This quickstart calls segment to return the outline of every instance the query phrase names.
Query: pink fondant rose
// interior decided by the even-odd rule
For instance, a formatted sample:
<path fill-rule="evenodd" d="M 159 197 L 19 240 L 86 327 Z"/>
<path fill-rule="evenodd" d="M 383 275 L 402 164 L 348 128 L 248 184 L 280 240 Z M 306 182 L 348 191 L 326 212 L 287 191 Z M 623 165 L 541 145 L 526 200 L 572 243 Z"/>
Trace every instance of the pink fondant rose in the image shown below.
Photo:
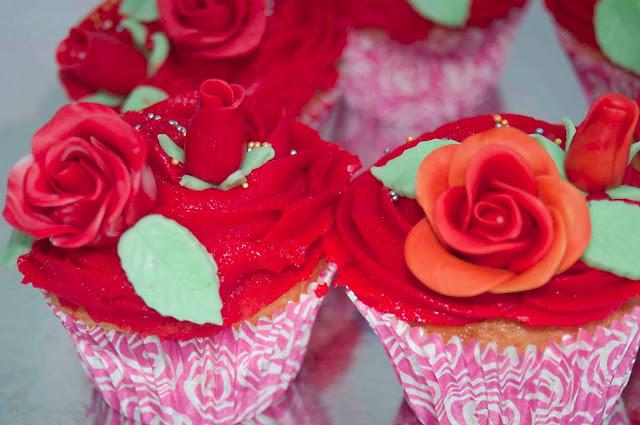
<path fill-rule="evenodd" d="M 49 238 L 53 245 L 66 248 L 106 244 L 113 241 L 128 227 L 153 207 L 156 196 L 156 187 L 153 175 L 146 164 L 147 148 L 143 137 L 110 108 L 98 104 L 78 103 L 62 107 L 48 123 L 33 136 L 32 143 L 32 155 L 25 157 L 10 171 L 4 218 L 15 228 L 37 239 Z"/>
<path fill-rule="evenodd" d="M 205 59 L 221 59 L 239 56 L 249 53 L 257 47 L 264 33 L 266 25 L 265 6 L 265 0 L 157 0 L 162 24 L 167 35 L 178 50 L 184 53 Z"/>

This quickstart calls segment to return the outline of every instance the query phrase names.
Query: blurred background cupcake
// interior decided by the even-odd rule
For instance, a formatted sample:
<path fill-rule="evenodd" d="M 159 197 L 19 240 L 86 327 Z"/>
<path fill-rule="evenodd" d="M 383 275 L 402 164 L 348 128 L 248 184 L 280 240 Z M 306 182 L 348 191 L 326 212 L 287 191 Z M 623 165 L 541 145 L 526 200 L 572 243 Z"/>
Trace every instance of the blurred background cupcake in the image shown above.
<path fill-rule="evenodd" d="M 333 138 L 361 156 L 364 165 L 370 165 L 381 151 L 380 147 L 395 147 L 406 137 L 474 112 L 485 103 L 494 101 L 496 87 L 510 46 L 514 38 L 526 0 L 495 1 L 491 0 L 433 1 L 409 0 L 330 0 L 334 13 L 343 20 L 349 31 L 347 46 L 341 58 L 339 86 L 342 100 Z M 493 104 L 488 110 L 498 110 Z"/>
<path fill-rule="evenodd" d="M 566 118 L 561 125 L 513 114 L 484 115 L 455 121 L 394 150 L 353 181 L 337 207 L 336 237 L 328 239 L 329 258 L 339 264 L 340 282 L 350 288 L 352 301 L 379 337 L 403 387 L 408 404 L 422 423 L 557 423 L 581 422 L 600 423 L 611 414 L 628 380 L 640 342 L 640 271 L 635 234 L 640 225 L 640 172 L 630 166 L 630 159 L 640 150 L 640 143 L 633 144 L 639 113 L 636 102 L 613 93 L 596 101 L 578 129 Z"/>
<path fill-rule="evenodd" d="M 593 101 L 599 96 L 607 92 L 618 92 L 636 100 L 640 95 L 640 23 L 640 2 L 632 0 L 585 0 L 581 1 L 563 0 L 544 0 L 555 21 L 558 37 L 571 61 L 589 101 Z"/>
<path fill-rule="evenodd" d="M 124 110 L 137 109 L 183 91 L 195 89 L 206 78 L 218 78 L 245 86 L 248 94 L 269 99 L 284 106 L 292 117 L 300 116 L 306 123 L 319 127 L 328 116 L 336 97 L 337 62 L 346 41 L 346 31 L 330 15 L 330 11 L 313 1 L 283 0 L 236 0 L 221 2 L 189 2 L 173 0 L 105 0 L 77 25 L 70 29 L 69 35 L 60 43 L 56 56 L 61 81 L 70 98 L 101 102 Z"/>
<path fill-rule="evenodd" d="M 70 335 L 88 375 L 112 408 L 143 423 L 208 422 L 230 425 L 256 415 L 281 396 L 300 369 L 317 311 L 332 282 L 335 266 L 326 262 L 322 242 L 333 226 L 335 205 L 357 167 L 357 159 L 336 145 L 323 141 L 315 130 L 282 116 L 282 110 L 245 96 L 243 87 L 220 80 L 205 80 L 198 91 L 173 97 L 142 111 L 120 115 L 107 106 L 91 103 L 75 103 L 62 107 L 32 139 L 32 154 L 19 161 L 10 172 L 4 218 L 15 229 L 1 260 L 7 265 L 17 263 L 24 282 L 44 291 L 51 307 Z M 314 217 L 300 222 L 300 216 Z"/>

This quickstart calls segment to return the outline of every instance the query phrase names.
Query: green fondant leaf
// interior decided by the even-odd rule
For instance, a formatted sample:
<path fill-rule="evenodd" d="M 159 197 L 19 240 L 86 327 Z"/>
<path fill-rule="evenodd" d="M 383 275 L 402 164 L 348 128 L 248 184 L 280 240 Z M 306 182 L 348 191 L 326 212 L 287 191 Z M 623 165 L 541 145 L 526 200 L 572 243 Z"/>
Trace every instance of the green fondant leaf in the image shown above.
<path fill-rule="evenodd" d="M 129 95 L 122 105 L 121 112 L 134 111 L 139 111 L 146 108 L 167 98 L 168 98 L 167 93 L 153 86 L 142 85 L 135 88 Z"/>
<path fill-rule="evenodd" d="M 254 170 L 260 167 L 270 160 L 275 157 L 275 152 L 272 146 L 261 146 L 257 147 L 251 148 L 251 150 L 245 153 L 240 170 L 247 176 Z"/>
<path fill-rule="evenodd" d="M 589 206 L 592 230 L 590 243 L 582 259 L 588 265 L 620 276 L 632 279 L 640 279 L 640 262 L 637 257 L 640 250 L 640 206 L 638 206 L 618 201 L 607 201 L 600 200 L 589 202 Z"/>
<path fill-rule="evenodd" d="M 6 246 L 0 253 L 0 263 L 7 268 L 11 268 L 15 267 L 18 257 L 27 253 L 30 252 L 32 244 L 35 240 L 29 236 L 19 231 L 14 229 Z"/>
<path fill-rule="evenodd" d="M 213 184 L 204 181 L 196 177 L 189 175 L 184 174 L 180 181 L 180 185 L 186 188 L 197 191 L 202 191 L 208 189 L 213 189 L 218 187 Z"/>
<path fill-rule="evenodd" d="M 565 128 L 566 132 L 565 152 L 566 151 L 568 151 L 576 132 L 576 128 L 573 122 L 568 118 L 562 118 L 561 121 Z"/>
<path fill-rule="evenodd" d="M 531 134 L 530 136 L 536 140 L 545 150 L 550 156 L 554 162 L 558 171 L 563 179 L 567 179 L 564 167 L 564 161 L 566 155 L 562 148 L 552 141 L 545 137 L 539 134 Z"/>
<path fill-rule="evenodd" d="M 444 26 L 455 27 L 462 27 L 467 21 L 469 17 L 471 4 L 471 0 L 409 0 L 409 2 L 416 11 L 424 17 Z"/>
<path fill-rule="evenodd" d="M 246 182 L 246 174 L 241 170 L 237 170 L 226 178 L 223 182 L 216 186 L 218 189 L 226 191 L 240 186 Z"/>
<path fill-rule="evenodd" d="M 614 63 L 636 73 L 640 73 L 640 18 L 640 1 L 634 0 L 600 0 L 596 5 L 594 19 L 595 32 L 598 43 L 606 56 Z"/>
<path fill-rule="evenodd" d="M 153 48 L 147 59 L 147 73 L 148 77 L 153 77 L 165 62 L 169 54 L 170 48 L 169 40 L 165 34 L 161 32 L 154 32 L 151 37 L 153 44 Z"/>
<path fill-rule="evenodd" d="M 121 105 L 125 98 L 121 96 L 105 91 L 99 91 L 89 95 L 88 95 L 78 100 L 82 102 L 87 102 L 98 103 L 107 106 L 113 107 L 117 107 Z"/>
<path fill-rule="evenodd" d="M 618 187 L 611 189 L 606 192 L 612 199 L 626 199 L 636 201 L 640 201 L 640 188 L 629 186 L 623 185 Z"/>
<path fill-rule="evenodd" d="M 190 231 L 176 222 L 161 215 L 154 214 L 144 217 L 124 233 L 119 240 L 117 248 L 122 267 L 137 294 L 142 298 L 147 305 L 163 315 L 199 324 L 222 324 L 221 308 L 222 302 L 219 293 L 219 283 L 217 264 L 205 248 Z"/>
<path fill-rule="evenodd" d="M 147 54 L 146 47 L 146 41 L 148 33 L 147 27 L 139 22 L 132 19 L 123 19 L 120 23 L 121 26 L 131 34 L 134 44 L 139 51 L 146 55 Z"/>
<path fill-rule="evenodd" d="M 159 13 L 157 5 L 157 0 L 122 0 L 118 10 L 121 15 L 126 16 L 132 19 L 146 23 L 155 21 L 159 19 Z"/>
<path fill-rule="evenodd" d="M 640 141 L 636 142 L 631 145 L 630 150 L 629 163 L 631 163 L 631 162 L 634 158 L 640 151 Z"/>
<path fill-rule="evenodd" d="M 416 181 L 418 169 L 425 158 L 434 151 L 444 146 L 459 143 L 455 141 L 446 139 L 435 139 L 428 141 L 422 141 L 412 148 L 406 150 L 399 156 L 390 160 L 383 166 L 370 168 L 372 175 L 381 182 L 386 187 L 392 190 L 401 196 L 413 199 L 416 197 Z"/>
<path fill-rule="evenodd" d="M 180 147 L 170 138 L 165 134 L 161 134 L 157 136 L 157 138 L 159 143 L 164 151 L 169 157 L 182 163 L 185 161 L 185 157 L 184 150 Z"/>

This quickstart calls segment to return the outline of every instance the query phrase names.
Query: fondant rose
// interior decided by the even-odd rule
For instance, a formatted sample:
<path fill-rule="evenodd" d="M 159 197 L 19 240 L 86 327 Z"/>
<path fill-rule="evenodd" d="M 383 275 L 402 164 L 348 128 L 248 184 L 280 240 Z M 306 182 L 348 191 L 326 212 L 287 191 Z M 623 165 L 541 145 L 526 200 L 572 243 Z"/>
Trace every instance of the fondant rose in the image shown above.
<path fill-rule="evenodd" d="M 71 97 L 78 98 L 98 90 L 104 90 L 117 94 L 128 94 L 146 75 L 146 61 L 143 55 L 133 47 L 110 35 L 103 33 L 87 31 L 82 29 L 72 29 L 68 38 L 60 44 L 56 54 L 60 69 L 60 76 L 69 90 Z"/>
<path fill-rule="evenodd" d="M 111 242 L 140 217 L 148 212 L 155 204 L 156 188 L 154 178 L 145 161 L 147 149 L 142 136 L 113 111 L 107 107 L 98 104 L 78 103 L 62 107 L 48 123 L 33 136 L 32 143 L 32 155 L 25 157 L 10 171 L 4 218 L 15 228 L 37 239 L 49 238 L 53 245 L 66 248 L 105 244 Z"/>
<path fill-rule="evenodd" d="M 194 116 L 185 145 L 185 167 L 188 174 L 210 183 L 220 183 L 240 167 L 243 153 L 243 147 L 247 141 L 247 127 L 241 105 L 244 99 L 244 89 L 236 84 L 229 85 L 225 81 L 214 79 L 203 81 L 200 87 L 200 109 Z"/>
<path fill-rule="evenodd" d="M 638 123 L 639 112 L 638 105 L 630 99 L 618 94 L 609 94 L 601 97 L 593 104 L 586 118 L 578 128 L 569 149 L 565 162 L 565 168 L 567 176 L 574 185 L 586 192 L 594 192 L 603 191 L 621 185 L 628 165 L 631 145 L 634 140 L 634 132 Z"/>
<path fill-rule="evenodd" d="M 417 199 L 426 215 L 410 232 L 405 243 L 405 254 L 408 267 L 419 280 L 434 291 L 451 296 L 472 296 L 487 292 L 502 293 L 523 291 L 543 286 L 553 276 L 566 270 L 578 260 L 587 247 L 590 237 L 590 221 L 586 200 L 578 190 L 560 177 L 550 156 L 527 134 L 513 128 L 496 128 L 467 138 L 463 143 L 442 147 L 426 157 L 419 169 L 416 190 Z"/>
<path fill-rule="evenodd" d="M 257 47 L 264 33 L 266 25 L 265 6 L 265 0 L 157 0 L 162 24 L 167 35 L 172 41 L 177 50 L 189 55 L 207 59 L 221 59 L 235 57 L 249 53 Z"/>

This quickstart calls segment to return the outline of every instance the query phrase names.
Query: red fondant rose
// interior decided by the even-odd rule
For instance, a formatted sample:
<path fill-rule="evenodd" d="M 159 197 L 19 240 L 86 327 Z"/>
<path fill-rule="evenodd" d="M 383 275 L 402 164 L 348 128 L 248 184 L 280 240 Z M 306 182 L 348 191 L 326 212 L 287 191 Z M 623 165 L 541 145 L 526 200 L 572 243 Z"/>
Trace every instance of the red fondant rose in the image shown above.
<path fill-rule="evenodd" d="M 143 55 L 132 46 L 108 34 L 88 31 L 81 29 L 72 29 L 68 38 L 60 44 L 57 53 L 57 60 L 60 66 L 60 77 L 69 89 L 70 94 L 73 98 L 78 98 L 95 91 L 102 90 L 117 94 L 128 94 L 146 75 L 146 61 Z"/>
<path fill-rule="evenodd" d="M 631 145 L 638 120 L 639 114 L 638 105 L 633 101 L 620 94 L 608 94 L 598 99 L 592 106 L 587 116 L 578 129 L 570 146 L 565 163 L 565 168 L 568 178 L 580 189 L 587 192 L 595 192 L 602 191 L 621 185 L 628 165 Z"/>
<path fill-rule="evenodd" d="M 167 35 L 172 41 L 175 47 L 183 53 L 206 59 L 219 59 L 240 56 L 248 53 L 257 47 L 264 33 L 266 25 L 265 6 L 265 0 L 158 0 L 158 6 L 160 11 L 162 24 Z"/>
<path fill-rule="evenodd" d="M 221 80 L 211 79 L 203 82 L 200 87 L 200 109 L 194 116 L 188 137 L 185 143 L 185 166 L 187 173 L 202 180 L 213 183 L 220 183 L 240 167 L 243 153 L 243 147 L 247 140 L 247 129 L 243 112 L 240 107 L 244 99 L 244 89 L 236 84 L 228 84 Z"/>
<path fill-rule="evenodd" d="M 156 187 L 153 175 L 146 164 L 146 145 L 142 137 L 116 113 L 105 106 L 86 103 L 66 105 L 40 130 L 34 136 L 32 142 L 32 155 L 24 158 L 12 170 L 9 176 L 6 203 L 2 216 L 15 228 L 37 239 L 50 238 L 52 244 L 67 248 L 104 244 L 114 240 L 128 227 L 153 207 L 156 195 Z"/>
<path fill-rule="evenodd" d="M 469 137 L 462 144 L 446 146 L 429 155 L 421 165 L 417 180 L 417 199 L 426 215 L 409 233 L 405 246 L 406 263 L 417 278 L 434 291 L 451 296 L 473 296 L 485 292 L 501 293 L 528 290 L 544 285 L 555 275 L 566 270 L 578 260 L 586 248 L 590 237 L 590 223 L 586 200 L 578 190 L 560 177 L 550 156 L 527 134 L 513 128 L 498 128 Z"/>

